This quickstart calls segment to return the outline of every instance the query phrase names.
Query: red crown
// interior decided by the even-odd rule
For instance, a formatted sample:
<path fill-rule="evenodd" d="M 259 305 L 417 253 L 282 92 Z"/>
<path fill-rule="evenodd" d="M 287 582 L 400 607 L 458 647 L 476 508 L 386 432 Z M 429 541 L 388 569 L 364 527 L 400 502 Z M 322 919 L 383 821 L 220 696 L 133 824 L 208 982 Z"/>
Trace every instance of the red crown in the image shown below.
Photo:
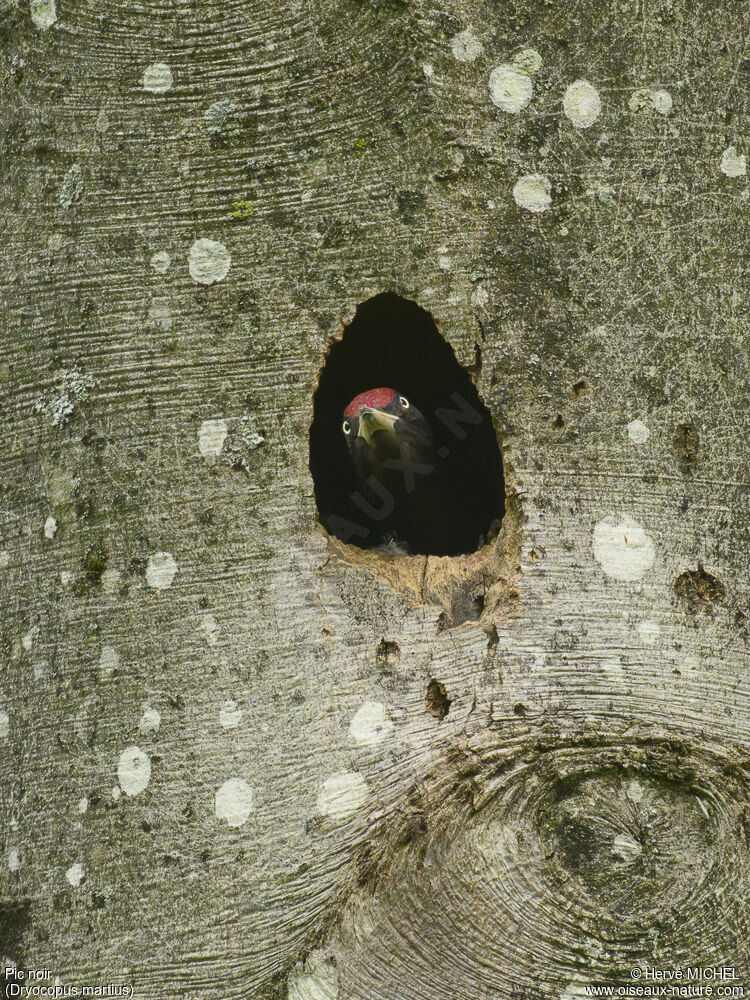
<path fill-rule="evenodd" d="M 398 393 L 394 390 L 390 388 L 381 387 L 361 393 L 354 398 L 347 407 L 344 412 L 344 416 L 352 418 L 357 417 L 362 407 L 367 406 L 382 409 L 386 407 L 398 397 Z"/>

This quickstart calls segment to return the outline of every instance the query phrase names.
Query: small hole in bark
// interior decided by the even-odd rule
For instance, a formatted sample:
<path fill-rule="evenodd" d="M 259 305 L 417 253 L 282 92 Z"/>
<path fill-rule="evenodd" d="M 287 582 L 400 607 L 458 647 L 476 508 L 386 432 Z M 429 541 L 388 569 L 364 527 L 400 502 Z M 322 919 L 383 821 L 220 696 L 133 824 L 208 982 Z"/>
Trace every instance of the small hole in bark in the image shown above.
<path fill-rule="evenodd" d="M 519 702 L 513 706 L 513 712 L 516 716 L 521 717 L 525 717 L 527 713 L 527 709 L 526 706 Z"/>
<path fill-rule="evenodd" d="M 489 654 L 493 654 L 499 643 L 499 635 L 496 627 L 493 623 L 487 630 L 487 649 Z"/>
<path fill-rule="evenodd" d="M 565 424 L 564 419 L 561 414 L 557 414 L 552 423 L 553 428 L 560 430 L 564 428 Z"/>
<path fill-rule="evenodd" d="M 682 464 L 683 468 L 688 469 L 693 467 L 697 463 L 700 442 L 698 430 L 694 423 L 688 422 L 678 426 L 674 439 L 674 446 Z"/>
<path fill-rule="evenodd" d="M 484 612 L 486 598 L 483 590 L 479 590 L 470 582 L 466 584 L 457 584 L 454 588 L 451 596 L 450 613 L 446 618 L 445 624 L 451 628 L 455 628 L 468 621 L 478 621 Z"/>
<path fill-rule="evenodd" d="M 722 604 L 726 597 L 726 589 L 721 581 L 709 573 L 699 564 L 697 570 L 688 570 L 679 575 L 673 583 L 673 588 L 678 597 L 682 598 L 694 612 L 706 611 L 716 604 Z"/>
<path fill-rule="evenodd" d="M 448 714 L 452 700 L 447 697 L 446 686 L 434 679 L 429 682 L 425 699 L 425 710 L 430 714 L 442 721 Z"/>
<path fill-rule="evenodd" d="M 459 364 L 451 347 L 441 335 L 431 315 L 415 303 L 392 293 L 383 293 L 362 303 L 340 339 L 331 344 L 314 399 L 314 417 L 310 432 L 310 466 L 320 520 L 329 533 L 344 542 L 365 549 L 376 549 L 388 555 L 426 554 L 452 556 L 474 552 L 490 540 L 505 512 L 505 485 L 503 465 L 490 413 L 482 402 L 469 372 Z"/>
<path fill-rule="evenodd" d="M 376 650 L 376 661 L 381 668 L 392 667 L 396 665 L 400 662 L 400 648 L 396 642 L 382 639 Z"/>
<path fill-rule="evenodd" d="M 580 380 L 573 386 L 571 395 L 573 400 L 578 399 L 588 388 L 588 383 L 584 380 Z"/>

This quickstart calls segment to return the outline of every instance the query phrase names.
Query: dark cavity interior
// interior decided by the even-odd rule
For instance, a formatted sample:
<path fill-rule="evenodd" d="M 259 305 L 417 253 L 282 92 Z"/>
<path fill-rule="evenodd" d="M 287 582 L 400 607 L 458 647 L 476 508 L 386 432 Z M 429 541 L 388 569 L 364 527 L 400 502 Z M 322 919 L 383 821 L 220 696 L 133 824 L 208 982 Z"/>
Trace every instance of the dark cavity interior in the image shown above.
<path fill-rule="evenodd" d="M 383 293 L 361 304 L 341 340 L 331 346 L 314 401 L 314 418 L 310 434 L 310 464 L 320 522 L 332 535 L 361 548 L 380 548 L 392 554 L 426 554 L 450 556 L 473 552 L 495 535 L 505 511 L 505 491 L 502 461 L 490 415 L 480 398 L 469 374 L 458 363 L 451 347 L 443 340 L 430 314 L 413 302 L 392 293 Z M 435 446 L 434 464 L 424 464 L 408 478 L 408 490 L 385 499 L 382 492 L 358 480 L 341 427 L 344 408 L 360 393 L 376 387 L 390 387 L 406 397 L 424 415 L 432 430 Z"/>

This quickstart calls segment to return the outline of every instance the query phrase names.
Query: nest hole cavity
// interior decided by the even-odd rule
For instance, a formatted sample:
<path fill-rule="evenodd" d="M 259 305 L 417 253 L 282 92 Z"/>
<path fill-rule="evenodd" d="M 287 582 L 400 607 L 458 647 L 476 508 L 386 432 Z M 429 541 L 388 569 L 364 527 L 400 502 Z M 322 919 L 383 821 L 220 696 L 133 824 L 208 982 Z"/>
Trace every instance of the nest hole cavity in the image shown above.
<path fill-rule="evenodd" d="M 490 413 L 482 401 L 469 373 L 459 364 L 450 345 L 442 337 L 431 315 L 417 304 L 392 293 L 382 293 L 361 304 L 340 339 L 332 343 L 316 390 L 310 440 L 310 465 L 320 522 L 332 536 L 363 549 L 377 549 L 392 555 L 418 554 L 453 556 L 474 552 L 496 536 L 505 512 L 505 484 L 502 459 Z M 383 410 L 368 414 L 364 434 L 365 410 Z M 351 407 L 363 393 L 365 402 Z"/>

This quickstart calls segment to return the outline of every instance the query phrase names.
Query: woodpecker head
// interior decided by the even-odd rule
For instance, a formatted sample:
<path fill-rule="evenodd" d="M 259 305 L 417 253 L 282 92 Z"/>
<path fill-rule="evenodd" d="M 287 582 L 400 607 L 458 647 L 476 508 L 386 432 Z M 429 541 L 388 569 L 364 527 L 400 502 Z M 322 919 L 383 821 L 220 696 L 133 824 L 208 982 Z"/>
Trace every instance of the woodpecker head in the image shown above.
<path fill-rule="evenodd" d="M 375 388 L 359 394 L 349 404 L 343 412 L 342 429 L 348 449 L 360 478 L 365 479 L 373 473 L 380 479 L 386 478 L 386 470 L 404 457 L 423 463 L 431 460 L 433 451 L 432 436 L 426 420 L 415 406 L 403 395 L 391 388 Z"/>

